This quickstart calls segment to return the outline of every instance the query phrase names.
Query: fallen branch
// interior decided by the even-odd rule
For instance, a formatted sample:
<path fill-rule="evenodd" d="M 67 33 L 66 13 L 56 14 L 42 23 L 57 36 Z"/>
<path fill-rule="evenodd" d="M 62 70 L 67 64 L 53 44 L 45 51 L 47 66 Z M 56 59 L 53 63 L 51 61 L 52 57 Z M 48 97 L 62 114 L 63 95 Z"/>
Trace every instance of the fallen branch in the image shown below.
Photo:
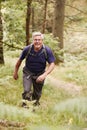
<path fill-rule="evenodd" d="M 22 50 L 24 49 L 17 46 L 13 46 L 13 43 L 12 45 L 5 43 L 4 44 L 4 45 L 9 46 L 9 47 L 21 50 Z"/>
<path fill-rule="evenodd" d="M 12 126 L 13 127 L 24 127 L 26 125 L 23 123 L 17 122 L 4 120 L 0 120 L 0 125 L 6 127 Z"/>

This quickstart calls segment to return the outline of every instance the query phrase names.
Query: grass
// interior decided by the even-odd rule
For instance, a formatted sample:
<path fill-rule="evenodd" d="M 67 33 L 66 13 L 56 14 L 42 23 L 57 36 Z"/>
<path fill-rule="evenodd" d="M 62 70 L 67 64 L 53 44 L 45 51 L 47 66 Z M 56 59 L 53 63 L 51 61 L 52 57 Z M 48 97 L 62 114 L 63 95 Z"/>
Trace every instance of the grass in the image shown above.
<path fill-rule="evenodd" d="M 15 128 L 14 127 L 12 124 L 16 124 L 16 125 L 15 129 L 20 127 L 26 130 L 39 130 L 37 129 L 44 130 L 42 129 L 49 130 L 75 130 L 79 130 L 85 127 L 87 127 L 87 97 L 86 99 L 87 93 L 83 91 L 82 91 L 80 95 L 76 95 L 76 98 L 74 95 L 74 97 L 62 89 L 60 88 L 53 87 L 50 83 L 46 83 L 43 89 L 43 91 L 41 99 L 41 104 L 39 108 L 35 108 L 35 112 L 32 111 L 32 109 L 25 109 L 21 108 L 18 104 L 20 103 L 22 97 L 21 96 L 23 90 L 22 83 L 22 68 L 20 69 L 19 74 L 19 78 L 17 81 L 13 80 L 13 74 L 15 62 L 17 58 L 17 54 L 15 58 L 15 52 L 12 51 L 12 56 L 4 54 L 6 55 L 5 60 L 5 64 L 4 66 L 0 66 L 0 74 L 1 72 L 0 79 L 0 119 L 9 122 L 7 126 L 8 130 L 10 127 Z M 81 69 L 82 70 L 78 69 L 78 65 L 76 61 L 76 64 L 72 65 L 72 63 L 67 63 L 66 66 L 61 65 L 55 68 L 54 72 L 52 74 L 54 77 L 69 81 L 73 82 L 74 81 L 75 83 L 75 80 L 70 80 L 75 78 L 76 74 L 80 76 L 86 76 L 86 74 L 83 74 L 82 68 L 84 67 L 82 65 L 81 68 L 79 64 L 79 66 Z M 70 73 L 73 72 L 73 76 L 75 76 L 70 78 L 72 79 L 69 79 L 68 74 Z M 82 83 L 84 82 L 79 82 L 84 86 L 86 86 Z M 77 70 L 75 73 L 75 69 L 77 66 Z M 20 125 L 18 127 L 18 121 Z M 11 52 L 7 52 L 8 54 Z M 80 64 L 84 65 L 82 63 L 82 62 Z M 12 125 L 10 126 L 8 125 L 10 124 Z M 14 59 L 13 57 L 14 55 Z"/>
<path fill-rule="evenodd" d="M 86 60 L 82 60 L 74 59 L 74 56 L 73 59 L 69 60 L 70 61 L 65 61 L 65 63 L 64 64 L 60 64 L 59 67 L 58 65 L 53 74 L 54 76 L 60 78 L 58 79 L 62 79 L 68 82 L 73 82 L 78 85 L 81 85 L 85 87 L 87 86 L 87 77 L 86 79 L 87 75 L 86 69 L 87 67 L 87 61 Z M 57 73 L 55 73 L 56 70 Z"/>
<path fill-rule="evenodd" d="M 87 97 L 78 97 L 80 98 L 69 99 L 57 104 L 55 107 L 55 111 L 57 111 L 57 115 L 55 116 L 58 116 L 59 120 L 63 118 L 64 120 L 70 124 L 82 126 L 81 125 L 85 126 L 83 125 L 86 125 L 87 121 L 86 119 L 87 115 Z"/>
<path fill-rule="evenodd" d="M 35 117 L 37 121 L 38 117 L 39 116 L 37 116 L 33 113 L 31 113 L 27 108 L 27 110 L 22 108 L 20 109 L 21 108 L 16 106 L 5 104 L 2 102 L 0 104 L 0 118 L 10 121 L 21 122 L 25 122 L 25 124 L 27 120 L 27 122 L 31 122 L 36 121 L 32 119 L 34 118 L 35 120 Z"/>

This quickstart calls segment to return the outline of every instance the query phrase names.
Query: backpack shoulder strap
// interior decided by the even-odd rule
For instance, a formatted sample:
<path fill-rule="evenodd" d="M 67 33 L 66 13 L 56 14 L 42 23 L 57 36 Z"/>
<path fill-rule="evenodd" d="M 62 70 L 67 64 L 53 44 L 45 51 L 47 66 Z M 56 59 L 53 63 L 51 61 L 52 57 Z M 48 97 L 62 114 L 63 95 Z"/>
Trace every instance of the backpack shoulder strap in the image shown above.
<path fill-rule="evenodd" d="M 32 47 L 32 43 L 31 45 L 30 43 L 28 51 L 26 55 L 26 60 L 27 58 L 30 53 Z"/>
<path fill-rule="evenodd" d="M 43 43 L 43 47 L 42 51 L 45 55 L 47 61 L 47 54 L 46 47 Z"/>

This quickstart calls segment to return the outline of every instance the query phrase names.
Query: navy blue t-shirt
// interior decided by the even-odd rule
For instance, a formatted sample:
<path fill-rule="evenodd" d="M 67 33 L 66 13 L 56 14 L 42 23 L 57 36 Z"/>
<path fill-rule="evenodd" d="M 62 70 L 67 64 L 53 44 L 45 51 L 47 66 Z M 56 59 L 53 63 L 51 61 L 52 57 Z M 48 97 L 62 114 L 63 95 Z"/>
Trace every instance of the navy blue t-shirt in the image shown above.
<path fill-rule="evenodd" d="M 47 46 L 45 46 L 46 51 L 47 55 L 47 59 L 46 56 L 43 51 L 43 53 L 41 53 L 43 48 L 43 47 L 37 52 L 34 51 L 34 46 L 33 44 L 29 54 L 28 53 L 28 57 L 27 54 L 29 50 L 30 45 L 29 45 L 25 47 L 22 52 L 20 58 L 20 60 L 24 60 L 26 57 L 26 60 L 25 65 L 30 72 L 35 73 L 36 73 L 36 74 L 44 71 L 46 67 L 46 62 L 50 63 L 49 64 L 55 61 L 55 58 L 53 54 L 51 49 Z"/>

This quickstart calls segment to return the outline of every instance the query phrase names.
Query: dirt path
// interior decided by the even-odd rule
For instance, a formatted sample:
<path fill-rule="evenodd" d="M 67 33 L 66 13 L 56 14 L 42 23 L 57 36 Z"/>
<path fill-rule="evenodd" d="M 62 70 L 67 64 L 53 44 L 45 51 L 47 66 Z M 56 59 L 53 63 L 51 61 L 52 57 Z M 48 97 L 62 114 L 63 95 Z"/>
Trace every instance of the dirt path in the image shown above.
<path fill-rule="evenodd" d="M 51 85 L 56 87 L 61 88 L 68 92 L 69 94 L 76 95 L 78 94 L 79 95 L 82 89 L 82 87 L 80 86 L 78 86 L 73 83 L 68 83 L 66 82 L 55 78 L 50 75 L 49 75 L 46 81 L 46 82 L 50 82 Z"/>

